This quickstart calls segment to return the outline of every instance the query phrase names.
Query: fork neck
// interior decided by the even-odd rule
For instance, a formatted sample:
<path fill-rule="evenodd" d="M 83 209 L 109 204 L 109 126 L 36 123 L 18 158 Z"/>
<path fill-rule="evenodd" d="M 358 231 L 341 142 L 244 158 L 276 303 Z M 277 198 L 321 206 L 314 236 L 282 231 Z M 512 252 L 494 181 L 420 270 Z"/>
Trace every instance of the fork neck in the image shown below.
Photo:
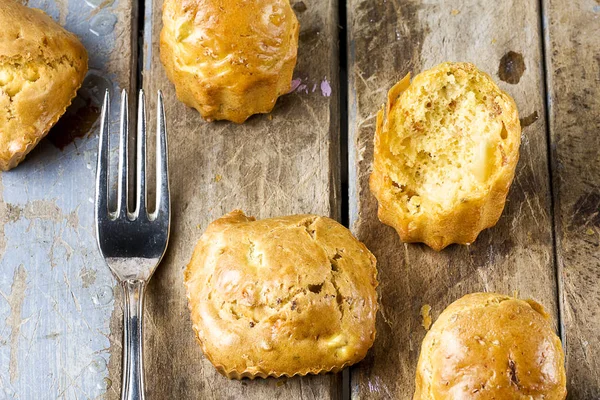
<path fill-rule="evenodd" d="M 124 300 L 125 304 L 124 311 L 123 350 L 123 378 L 121 396 L 122 400 L 145 400 L 144 382 L 143 349 L 143 304 L 146 282 L 142 280 L 128 280 L 121 283 L 124 291 Z"/>

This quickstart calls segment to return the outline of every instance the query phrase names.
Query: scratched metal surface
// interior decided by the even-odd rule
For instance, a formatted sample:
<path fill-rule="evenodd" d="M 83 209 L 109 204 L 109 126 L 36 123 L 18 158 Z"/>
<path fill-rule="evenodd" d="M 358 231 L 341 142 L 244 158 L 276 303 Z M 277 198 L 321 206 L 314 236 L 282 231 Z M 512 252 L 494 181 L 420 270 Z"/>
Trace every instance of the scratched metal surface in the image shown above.
<path fill-rule="evenodd" d="M 43 9 L 62 25 L 78 35 L 88 50 L 90 58 L 90 70 L 78 97 L 61 121 L 19 167 L 0 176 L 0 341 L 0 399 L 92 399 L 100 397 L 112 386 L 107 376 L 109 322 L 114 306 L 115 281 L 101 260 L 96 248 L 93 224 L 93 188 L 97 139 L 96 128 L 100 101 L 105 88 L 116 90 L 121 86 L 128 86 L 129 74 L 109 72 L 127 70 L 130 25 L 127 0 L 30 0 L 29 6 Z"/>

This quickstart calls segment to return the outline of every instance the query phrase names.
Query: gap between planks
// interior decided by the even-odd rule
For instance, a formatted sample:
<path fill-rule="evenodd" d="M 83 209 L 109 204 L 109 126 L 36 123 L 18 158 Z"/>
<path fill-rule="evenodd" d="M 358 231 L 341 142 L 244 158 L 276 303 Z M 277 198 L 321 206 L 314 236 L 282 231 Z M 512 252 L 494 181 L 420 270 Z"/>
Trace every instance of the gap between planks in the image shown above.
<path fill-rule="evenodd" d="M 539 27 L 541 34 L 540 47 L 541 45 L 542 71 L 542 84 L 544 91 L 544 108 L 546 124 L 547 150 L 547 159 L 550 197 L 550 221 L 552 225 L 551 233 L 552 237 L 553 261 L 556 280 L 557 316 L 558 333 L 566 354 L 566 339 L 564 326 L 563 291 L 563 283 L 558 258 L 557 229 L 555 202 L 556 191 L 553 184 L 554 180 L 553 172 L 555 159 L 552 152 L 551 121 L 551 107 L 549 93 L 550 89 L 549 84 L 549 64 L 547 51 L 549 44 L 548 30 L 544 23 L 544 20 L 547 14 L 544 6 L 544 0 L 538 0 Z"/>

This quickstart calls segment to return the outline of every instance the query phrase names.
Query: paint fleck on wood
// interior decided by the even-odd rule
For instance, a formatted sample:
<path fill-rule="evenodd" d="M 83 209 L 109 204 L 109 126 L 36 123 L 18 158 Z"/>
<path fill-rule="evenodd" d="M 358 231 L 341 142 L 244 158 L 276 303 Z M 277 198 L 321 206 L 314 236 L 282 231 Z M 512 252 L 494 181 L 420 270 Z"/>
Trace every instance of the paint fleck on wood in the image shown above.
<path fill-rule="evenodd" d="M 10 294 L 7 299 L 10 310 L 10 314 L 6 321 L 6 325 L 11 328 L 9 340 L 10 342 L 10 355 L 9 368 L 10 382 L 14 383 L 18 376 L 19 372 L 18 365 L 19 361 L 19 346 L 21 326 L 23 322 L 22 315 L 22 308 L 27 285 L 26 281 L 27 277 L 27 272 L 22 264 L 15 271 Z"/>
<path fill-rule="evenodd" d="M 96 280 L 96 270 L 94 269 L 89 269 L 84 266 L 80 271 L 79 278 L 80 276 L 82 286 L 83 288 L 87 288 L 95 284 Z"/>

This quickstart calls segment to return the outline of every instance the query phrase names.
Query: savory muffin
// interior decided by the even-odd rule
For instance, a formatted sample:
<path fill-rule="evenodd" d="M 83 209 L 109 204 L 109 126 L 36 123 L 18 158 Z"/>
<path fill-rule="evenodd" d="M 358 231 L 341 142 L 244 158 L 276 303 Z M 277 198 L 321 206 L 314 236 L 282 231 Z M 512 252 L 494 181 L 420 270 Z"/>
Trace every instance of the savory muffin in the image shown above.
<path fill-rule="evenodd" d="M 16 166 L 48 132 L 68 107 L 82 83 L 87 70 L 87 52 L 74 34 L 68 32 L 55 22 L 41 10 L 28 8 L 12 0 L 0 0 L 0 80 L 0 169 L 7 170 Z"/>
<path fill-rule="evenodd" d="M 374 147 L 374 164 L 370 182 L 371 190 L 379 202 L 378 216 L 382 222 L 394 227 L 404 242 L 423 242 L 438 251 L 452 243 L 468 244 L 473 242 L 481 231 L 496 224 L 503 210 L 508 190 L 513 179 L 519 154 L 521 128 L 515 103 L 510 96 L 499 89 L 489 76 L 467 63 L 443 63 L 416 76 L 411 84 L 409 74 L 389 91 L 385 116 L 383 107 L 378 113 Z"/>
<path fill-rule="evenodd" d="M 198 243 L 184 276 L 194 329 L 206 356 L 220 372 L 230 378 L 305 375 L 339 370 L 361 360 L 373 343 L 375 336 L 375 318 L 377 310 L 375 257 L 346 228 L 329 218 L 312 215 L 298 215 L 259 220 L 245 216 L 242 211 L 235 210 L 210 224 Z"/>
<path fill-rule="evenodd" d="M 297 55 L 299 24 L 288 0 L 266 0 L 244 1 L 222 0 L 165 0 L 163 7 L 163 25 L 160 42 L 160 57 L 168 77 L 175 86 L 178 98 L 185 104 L 194 108 L 207 120 L 229 120 L 240 124 L 253 114 L 270 112 L 279 96 L 289 92 Z"/>
<path fill-rule="evenodd" d="M 550 325 L 548 316 L 541 305 L 532 300 L 524 300 L 492 293 L 474 293 L 457 300 L 444 310 L 423 340 L 416 375 L 416 388 L 413 400 L 453 399 L 528 399 L 561 400 L 566 398 L 566 378 L 564 364 L 564 355 L 560 340 Z"/>

